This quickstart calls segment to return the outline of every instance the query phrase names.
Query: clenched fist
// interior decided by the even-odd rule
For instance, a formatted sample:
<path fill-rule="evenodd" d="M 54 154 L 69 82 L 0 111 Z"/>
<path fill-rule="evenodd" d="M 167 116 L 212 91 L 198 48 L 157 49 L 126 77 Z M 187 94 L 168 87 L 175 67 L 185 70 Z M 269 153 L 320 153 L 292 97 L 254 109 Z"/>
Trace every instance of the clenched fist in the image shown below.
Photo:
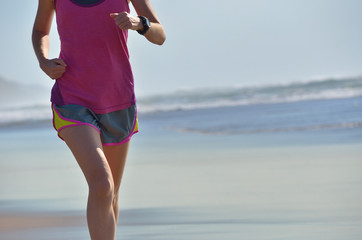
<path fill-rule="evenodd" d="M 57 79 L 61 77 L 65 71 L 67 66 L 65 62 L 61 59 L 56 58 L 54 59 L 46 60 L 41 63 L 40 66 L 43 71 L 52 79 Z"/>
<path fill-rule="evenodd" d="M 127 12 L 122 12 L 120 13 L 111 13 L 110 16 L 111 17 L 113 18 L 116 24 L 120 29 L 125 30 L 131 29 L 132 30 L 141 30 L 143 27 L 142 23 L 139 17 L 135 17 L 130 14 Z"/>

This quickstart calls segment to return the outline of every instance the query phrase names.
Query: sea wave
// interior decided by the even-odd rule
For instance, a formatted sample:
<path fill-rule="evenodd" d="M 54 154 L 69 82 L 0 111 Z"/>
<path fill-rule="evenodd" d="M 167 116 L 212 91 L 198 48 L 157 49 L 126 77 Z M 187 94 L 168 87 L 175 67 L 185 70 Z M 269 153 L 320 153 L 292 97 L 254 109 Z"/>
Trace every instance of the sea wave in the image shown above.
<path fill-rule="evenodd" d="M 180 91 L 168 94 L 153 96 L 139 99 L 138 105 L 141 112 L 169 111 L 174 110 L 186 110 L 232 106 L 275 103 L 290 102 L 313 100 L 332 99 L 356 97 L 362 96 L 362 75 L 361 77 L 345 78 L 332 78 L 297 82 L 281 84 L 241 87 L 212 89 L 197 89 Z"/>
<path fill-rule="evenodd" d="M 21 106 L 11 107 L 6 107 L 0 108 L 0 127 L 4 127 L 24 125 L 37 123 L 46 121 L 51 119 L 52 115 L 50 106 L 50 102 L 49 104 L 32 104 L 34 105 L 25 104 Z"/>
<path fill-rule="evenodd" d="M 331 78 L 280 84 L 237 87 L 233 88 L 203 89 L 195 89 L 179 91 L 173 93 L 139 98 L 138 103 L 139 113 L 146 114 L 164 111 L 185 110 L 215 108 L 227 106 L 237 106 L 259 104 L 266 104 L 324 99 L 332 99 L 358 97 L 362 96 L 362 76 L 360 77 Z M 0 127 L 29 122 L 42 122 L 51 119 L 50 103 L 33 104 L 29 101 L 24 104 L 10 107 L 0 106 Z"/>
<path fill-rule="evenodd" d="M 198 133 L 208 135 L 226 135 L 245 134 L 249 134 L 272 133 L 289 132 L 304 131 L 308 131 L 328 129 L 335 129 L 358 128 L 362 128 L 362 122 L 341 122 L 343 123 L 324 124 L 304 126 L 282 127 L 269 128 L 247 129 L 228 129 L 216 128 L 202 129 L 194 128 L 188 127 L 190 128 L 171 127 L 168 129 L 174 130 L 181 133 Z"/>

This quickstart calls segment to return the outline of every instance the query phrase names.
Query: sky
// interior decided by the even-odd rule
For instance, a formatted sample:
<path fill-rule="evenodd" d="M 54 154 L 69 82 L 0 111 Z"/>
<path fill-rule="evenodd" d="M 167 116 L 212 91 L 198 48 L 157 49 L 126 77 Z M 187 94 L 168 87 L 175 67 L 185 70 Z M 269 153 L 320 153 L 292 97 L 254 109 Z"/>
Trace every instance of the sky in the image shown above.
<path fill-rule="evenodd" d="M 338 77 L 362 75 L 362 1 L 358 0 L 231 0 L 227 1 L 205 0 L 198 1 L 190 0 L 150 0 L 166 30 L 167 40 L 163 46 L 152 45 L 136 32 L 129 32 L 129 50 L 135 78 L 136 94 L 142 96 L 173 92 L 178 90 L 245 86 L 282 83 L 328 77 Z M 4 79 L 21 83 L 42 85 L 50 89 L 53 83 L 39 68 L 31 43 L 31 32 L 38 4 L 38 0 L 25 0 L 23 1 L 4 1 L 0 10 L 0 28 L 2 33 L 0 40 L 0 76 Z M 59 53 L 59 43 L 55 23 L 53 23 L 51 35 L 51 46 L 50 57 L 55 58 Z"/>

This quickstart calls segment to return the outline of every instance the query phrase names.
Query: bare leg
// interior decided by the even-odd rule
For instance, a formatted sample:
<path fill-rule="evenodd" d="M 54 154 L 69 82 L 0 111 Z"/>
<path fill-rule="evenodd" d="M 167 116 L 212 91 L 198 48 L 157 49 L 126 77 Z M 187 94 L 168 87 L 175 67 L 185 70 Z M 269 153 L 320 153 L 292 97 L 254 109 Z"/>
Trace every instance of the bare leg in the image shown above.
<path fill-rule="evenodd" d="M 114 182 L 114 190 L 113 209 L 116 222 L 118 221 L 119 211 L 119 204 L 118 202 L 119 190 L 123 174 L 126 162 L 126 160 L 130 143 L 130 141 L 128 142 L 120 145 L 110 146 L 104 146 L 104 151 L 107 160 L 111 169 L 112 174 Z"/>
<path fill-rule="evenodd" d="M 115 186 L 111 170 L 104 153 L 99 134 L 94 128 L 86 125 L 79 126 L 73 126 L 61 130 L 61 134 L 69 148 L 70 148 L 86 178 L 89 188 L 89 192 L 87 210 L 87 218 L 90 235 L 92 240 L 114 240 L 115 238 L 116 220 L 113 207 L 114 195 Z"/>

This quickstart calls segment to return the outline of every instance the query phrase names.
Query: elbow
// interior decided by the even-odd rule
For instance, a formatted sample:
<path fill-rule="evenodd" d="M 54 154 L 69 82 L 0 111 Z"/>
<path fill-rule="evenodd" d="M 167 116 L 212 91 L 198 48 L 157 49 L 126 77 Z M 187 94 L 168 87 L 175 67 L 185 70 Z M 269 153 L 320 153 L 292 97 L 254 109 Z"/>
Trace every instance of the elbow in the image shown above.
<path fill-rule="evenodd" d="M 166 40 L 166 35 L 164 30 L 162 26 L 161 27 L 162 32 L 161 30 L 157 43 L 159 45 L 163 45 Z"/>
<path fill-rule="evenodd" d="M 166 36 L 164 33 L 158 40 L 156 43 L 156 44 L 161 46 L 162 45 L 163 45 L 166 40 Z"/>
<path fill-rule="evenodd" d="M 154 43 L 161 46 L 162 45 L 163 45 L 166 40 L 166 35 L 163 27 L 160 23 L 157 36 L 155 39 Z"/>
<path fill-rule="evenodd" d="M 49 31 L 43 31 L 33 28 L 32 33 L 32 39 L 36 38 L 40 38 L 45 36 L 49 36 Z"/>
<path fill-rule="evenodd" d="M 166 39 L 166 36 L 163 34 L 161 35 L 156 38 L 145 37 L 152 43 L 157 45 L 161 45 L 159 46 L 163 45 Z"/>
<path fill-rule="evenodd" d="M 154 44 L 159 45 L 163 45 L 166 39 L 166 35 L 164 30 L 162 26 L 163 25 L 157 24 L 156 23 L 151 26 L 152 31 L 148 31 L 144 36 L 148 39 L 147 40 Z"/>

